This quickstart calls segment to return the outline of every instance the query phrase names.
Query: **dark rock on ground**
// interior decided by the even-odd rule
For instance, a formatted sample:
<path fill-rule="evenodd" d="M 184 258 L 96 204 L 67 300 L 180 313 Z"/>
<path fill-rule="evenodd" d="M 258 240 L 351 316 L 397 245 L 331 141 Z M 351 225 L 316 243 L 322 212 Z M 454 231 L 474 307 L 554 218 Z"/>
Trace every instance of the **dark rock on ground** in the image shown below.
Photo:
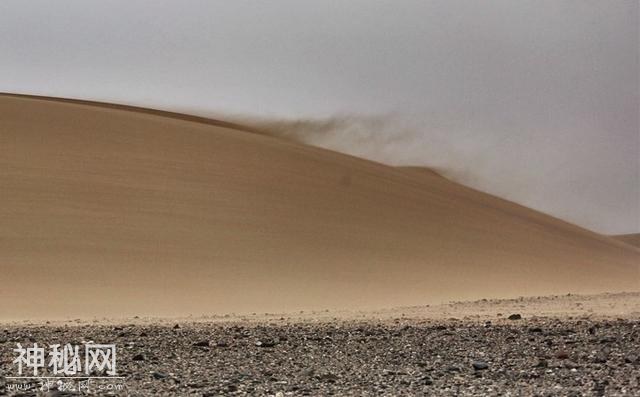
<path fill-rule="evenodd" d="M 485 370 L 489 368 L 488 364 L 482 361 L 474 361 L 472 364 L 474 370 Z"/>
<path fill-rule="evenodd" d="M 538 327 L 531 327 L 530 329 L 529 327 L 529 332 L 532 333 L 541 333 L 543 332 L 542 328 Z"/>
<path fill-rule="evenodd" d="M 152 374 L 153 378 L 156 379 L 164 379 L 168 377 L 168 374 L 167 374 L 163 372 L 158 371 L 154 371 Z"/>

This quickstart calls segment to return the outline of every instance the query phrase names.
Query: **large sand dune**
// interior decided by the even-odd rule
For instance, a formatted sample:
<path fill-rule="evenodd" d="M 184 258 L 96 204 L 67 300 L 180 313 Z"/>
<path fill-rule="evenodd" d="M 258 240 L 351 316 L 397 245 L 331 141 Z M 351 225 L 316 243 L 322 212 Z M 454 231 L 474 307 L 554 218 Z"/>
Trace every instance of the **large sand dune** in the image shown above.
<path fill-rule="evenodd" d="M 335 308 L 370 308 L 491 297 L 632 290 L 640 289 L 640 250 L 509 202 L 464 187 L 424 170 L 395 168 L 323 150 L 243 131 L 232 125 L 138 109 L 13 96 L 0 96 L 0 318 L 93 316 L 167 315 Z"/>

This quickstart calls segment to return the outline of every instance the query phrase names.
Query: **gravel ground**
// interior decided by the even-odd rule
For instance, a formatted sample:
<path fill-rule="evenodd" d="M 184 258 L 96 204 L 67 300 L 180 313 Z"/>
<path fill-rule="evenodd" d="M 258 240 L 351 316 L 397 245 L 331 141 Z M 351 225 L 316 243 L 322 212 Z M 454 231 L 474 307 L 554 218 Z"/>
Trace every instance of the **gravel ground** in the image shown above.
<path fill-rule="evenodd" d="M 103 391 L 93 384 L 89 394 L 105 394 L 109 384 L 123 384 L 127 388 L 119 395 L 189 395 L 204 396 L 227 395 L 339 395 L 389 395 L 502 396 L 506 395 L 573 396 L 640 396 L 640 321 L 635 319 L 545 318 L 509 316 L 516 313 L 506 313 L 491 320 L 445 319 L 409 319 L 310 321 L 291 320 L 286 318 L 252 322 L 189 322 L 152 324 L 0 325 L 0 395 L 75 395 L 52 388 L 49 392 L 17 392 L 10 387 L 15 381 L 5 378 L 17 372 L 14 349 L 18 341 L 23 345 L 64 343 L 115 343 L 117 347 L 117 372 L 125 379 L 100 381 Z"/>

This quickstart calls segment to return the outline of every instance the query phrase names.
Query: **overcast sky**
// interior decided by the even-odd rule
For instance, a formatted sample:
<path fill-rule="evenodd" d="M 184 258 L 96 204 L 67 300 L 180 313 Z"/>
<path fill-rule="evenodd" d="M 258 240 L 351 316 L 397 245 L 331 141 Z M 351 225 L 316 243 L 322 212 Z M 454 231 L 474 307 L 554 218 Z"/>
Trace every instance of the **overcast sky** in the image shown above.
<path fill-rule="evenodd" d="M 307 138 L 314 143 L 388 163 L 432 166 L 465 183 L 524 204 L 603 233 L 640 232 L 640 152 L 639 5 L 638 1 L 562 0 L 502 1 L 378 1 L 372 0 L 260 1 L 66 0 L 48 1 L 4 0 L 0 2 L 0 91 L 81 98 L 138 105 L 206 115 L 237 114 L 298 118 L 350 115 L 349 120 Z"/>

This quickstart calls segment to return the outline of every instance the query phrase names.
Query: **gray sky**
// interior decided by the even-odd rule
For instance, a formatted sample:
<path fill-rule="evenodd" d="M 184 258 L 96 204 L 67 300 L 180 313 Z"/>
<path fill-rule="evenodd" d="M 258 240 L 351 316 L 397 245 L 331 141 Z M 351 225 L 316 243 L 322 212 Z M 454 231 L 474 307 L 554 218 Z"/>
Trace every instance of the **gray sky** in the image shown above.
<path fill-rule="evenodd" d="M 68 1 L 4 0 L 0 2 L 0 91 L 83 98 L 153 107 L 206 115 L 221 114 L 298 118 L 350 117 L 304 137 L 309 142 L 389 163 L 432 166 L 465 183 L 524 204 L 603 233 L 640 232 L 640 150 L 639 5 L 638 1 L 562 0 L 502 1 L 383 1 L 367 0 L 177 1 L 148 0 Z"/>

